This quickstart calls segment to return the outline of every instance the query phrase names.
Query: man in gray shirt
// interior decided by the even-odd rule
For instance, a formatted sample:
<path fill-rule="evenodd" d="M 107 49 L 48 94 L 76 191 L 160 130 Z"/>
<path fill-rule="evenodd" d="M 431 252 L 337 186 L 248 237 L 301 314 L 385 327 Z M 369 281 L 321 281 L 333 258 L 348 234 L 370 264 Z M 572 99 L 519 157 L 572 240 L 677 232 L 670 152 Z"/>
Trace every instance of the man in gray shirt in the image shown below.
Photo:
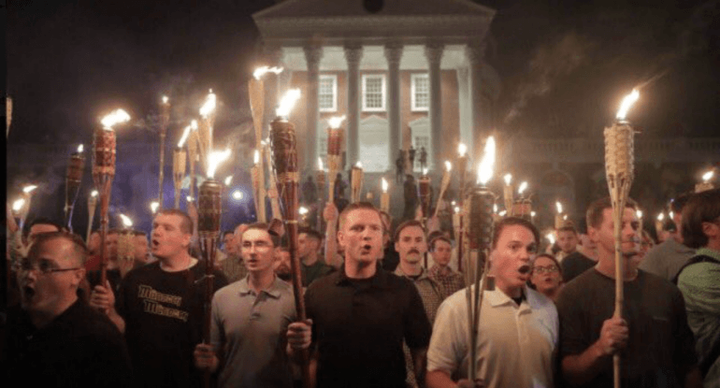
<path fill-rule="evenodd" d="M 689 198 L 690 194 L 682 194 L 673 200 L 670 205 L 673 215 L 673 220 L 677 228 L 665 241 L 649 250 L 640 264 L 639 269 L 652 273 L 663 278 L 671 281 L 675 277 L 682 266 L 695 254 L 695 250 L 683 245 L 681 229 L 682 219 L 682 211 Z"/>
<path fill-rule="evenodd" d="M 276 277 L 274 270 L 276 263 L 275 250 L 279 242 L 279 236 L 270 233 L 265 224 L 253 224 L 242 235 L 241 253 L 248 272 L 248 276 L 217 291 L 213 298 L 212 309 L 211 345 L 197 344 L 194 354 L 196 367 L 218 373 L 218 387 L 283 387 L 290 388 L 294 385 L 289 361 L 295 350 L 309 348 L 311 335 L 309 322 L 295 322 L 296 316 L 292 286 Z"/>

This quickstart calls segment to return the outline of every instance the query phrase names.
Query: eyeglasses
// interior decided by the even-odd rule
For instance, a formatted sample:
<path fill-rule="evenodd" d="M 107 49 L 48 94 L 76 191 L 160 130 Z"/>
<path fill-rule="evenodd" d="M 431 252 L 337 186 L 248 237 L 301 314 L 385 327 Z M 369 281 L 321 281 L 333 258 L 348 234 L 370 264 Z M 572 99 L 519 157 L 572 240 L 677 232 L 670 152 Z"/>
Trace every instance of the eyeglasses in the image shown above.
<path fill-rule="evenodd" d="M 557 266 L 555 265 L 545 267 L 541 266 L 537 266 L 533 267 L 533 272 L 540 274 L 551 273 L 557 272 L 559 270 Z"/>
<path fill-rule="evenodd" d="M 81 267 L 67 268 L 57 268 L 55 262 L 47 259 L 31 260 L 27 258 L 22 258 L 19 263 L 19 269 L 26 272 L 32 271 L 36 270 L 43 274 L 49 274 L 59 272 L 63 272 L 76 270 L 81 269 Z"/>

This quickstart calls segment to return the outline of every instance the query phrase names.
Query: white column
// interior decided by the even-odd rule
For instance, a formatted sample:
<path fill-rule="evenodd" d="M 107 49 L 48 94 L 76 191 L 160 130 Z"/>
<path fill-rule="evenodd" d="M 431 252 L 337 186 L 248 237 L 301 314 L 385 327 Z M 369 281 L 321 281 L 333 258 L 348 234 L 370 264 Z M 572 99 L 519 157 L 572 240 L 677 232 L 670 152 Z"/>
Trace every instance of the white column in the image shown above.
<path fill-rule="evenodd" d="M 429 109 L 429 115 L 431 127 L 431 142 L 433 151 L 429 163 L 432 166 L 438 166 L 440 162 L 439 158 L 445 156 L 447 150 L 444 149 L 442 123 L 442 100 L 441 81 L 440 66 L 444 48 L 444 44 L 437 42 L 431 42 L 425 46 L 425 54 L 427 58 L 429 66 L 429 90 L 430 94 Z"/>
<path fill-rule="evenodd" d="M 456 71 L 458 86 L 458 97 L 459 119 L 459 142 L 464 143 L 466 146 L 472 144 L 472 113 L 469 92 L 469 85 L 470 81 L 469 76 L 469 69 L 466 67 L 458 67 Z M 451 153 L 455 150 L 449 149 Z"/>
<path fill-rule="evenodd" d="M 400 75 L 400 62 L 403 52 L 403 45 L 397 42 L 393 42 L 385 45 L 384 53 L 388 63 L 389 78 L 388 91 L 389 146 L 388 159 L 389 157 L 389 165 L 391 169 L 395 166 L 395 158 L 397 158 L 401 146 L 401 98 Z"/>
<path fill-rule="evenodd" d="M 471 82 L 470 91 L 472 114 L 472 121 L 471 142 L 467 145 L 471 156 L 476 155 L 482 151 L 477 148 L 482 146 L 482 139 L 488 136 L 489 130 L 487 126 L 487 119 L 483 113 L 484 109 L 483 105 L 482 92 L 483 85 L 481 76 L 482 64 L 484 58 L 485 44 L 479 44 L 466 46 L 466 52 L 470 65 L 470 74 Z"/>
<path fill-rule="evenodd" d="M 346 139 L 347 159 L 347 163 L 345 167 L 348 168 L 356 163 L 359 159 L 359 133 L 360 109 L 359 66 L 363 53 L 362 45 L 358 43 L 344 46 L 344 52 L 348 67 L 348 88 L 347 135 Z"/>
<path fill-rule="evenodd" d="M 319 84 L 319 65 L 323 52 L 322 46 L 313 44 L 303 47 L 307 65 L 306 108 L 306 121 L 307 125 L 306 132 L 306 142 L 304 164 L 304 168 L 312 170 L 316 164 L 317 156 L 316 148 L 317 142 L 318 111 L 319 112 L 318 90 Z"/>

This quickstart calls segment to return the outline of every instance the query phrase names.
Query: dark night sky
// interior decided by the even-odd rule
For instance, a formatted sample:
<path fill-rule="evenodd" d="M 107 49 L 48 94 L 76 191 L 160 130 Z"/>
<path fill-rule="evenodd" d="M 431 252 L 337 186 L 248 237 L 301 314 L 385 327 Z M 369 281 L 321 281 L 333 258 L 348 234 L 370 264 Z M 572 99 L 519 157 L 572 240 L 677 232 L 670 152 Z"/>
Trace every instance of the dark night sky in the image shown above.
<path fill-rule="evenodd" d="M 99 115 L 119 105 L 127 108 L 135 119 L 151 114 L 163 92 L 174 97 L 176 113 L 195 113 L 201 96 L 213 87 L 223 104 L 218 131 L 247 119 L 247 99 L 241 90 L 253 67 L 257 32 L 249 15 L 275 3 L 271 0 L 155 0 L 57 1 L 51 2 L 31 1 L 11 1 L 7 16 L 8 88 L 16 103 L 9 142 L 86 142 Z M 499 129 L 525 132 L 533 136 L 579 134 L 595 131 L 612 118 L 620 98 L 634 86 L 661 75 L 644 89 L 642 97 L 630 117 L 648 132 L 666 136 L 680 134 L 695 136 L 714 135 L 717 121 L 720 51 L 719 1 L 579 1 L 489 0 L 480 3 L 498 9 L 492 28 L 493 43 L 488 56 L 503 79 L 503 89 L 496 119 Z"/>

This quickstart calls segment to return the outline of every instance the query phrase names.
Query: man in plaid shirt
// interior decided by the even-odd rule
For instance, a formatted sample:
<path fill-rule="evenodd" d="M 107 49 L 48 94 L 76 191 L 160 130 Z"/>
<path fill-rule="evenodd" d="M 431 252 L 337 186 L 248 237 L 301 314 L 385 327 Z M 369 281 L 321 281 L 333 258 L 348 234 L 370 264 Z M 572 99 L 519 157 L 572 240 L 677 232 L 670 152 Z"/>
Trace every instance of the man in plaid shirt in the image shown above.
<path fill-rule="evenodd" d="M 430 278 L 443 286 L 446 292 L 445 297 L 449 296 L 465 287 L 465 282 L 463 276 L 450 268 L 449 264 L 452 252 L 452 247 L 450 239 L 440 233 L 436 234 L 431 234 L 430 241 L 430 250 L 435 264 L 429 269 L 428 274 Z"/>

